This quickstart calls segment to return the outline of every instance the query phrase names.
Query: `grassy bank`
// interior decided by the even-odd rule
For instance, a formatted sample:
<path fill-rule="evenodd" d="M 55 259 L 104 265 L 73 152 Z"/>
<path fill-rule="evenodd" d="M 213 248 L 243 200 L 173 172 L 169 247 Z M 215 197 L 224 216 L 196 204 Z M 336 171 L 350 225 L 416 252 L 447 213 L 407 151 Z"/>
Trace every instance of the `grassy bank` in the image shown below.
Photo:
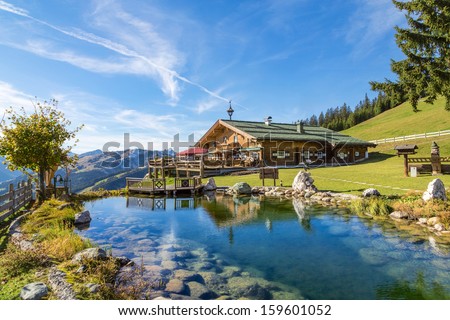
<path fill-rule="evenodd" d="M 33 250 L 23 251 L 10 242 L 0 254 L 0 300 L 8 299 L 18 299 L 22 287 L 28 283 L 39 281 L 48 282 L 48 274 L 50 266 L 57 266 L 57 268 L 67 272 L 67 279 L 73 286 L 78 298 L 100 299 L 105 298 L 110 299 L 114 297 L 112 288 L 109 284 L 113 281 L 119 266 L 117 262 L 111 258 L 99 261 L 83 261 L 87 269 L 81 273 L 77 272 L 80 265 L 71 261 L 74 254 L 86 248 L 92 247 L 92 243 L 74 232 L 74 220 L 75 214 L 83 209 L 81 205 L 73 203 L 69 205 L 63 202 L 52 199 L 44 203 L 36 210 L 27 216 L 21 225 L 21 230 L 25 238 L 33 241 Z M 100 284 L 100 291 L 94 294 L 87 291 L 85 283 L 95 283 Z M 54 294 L 50 292 L 48 299 L 55 298 Z"/>

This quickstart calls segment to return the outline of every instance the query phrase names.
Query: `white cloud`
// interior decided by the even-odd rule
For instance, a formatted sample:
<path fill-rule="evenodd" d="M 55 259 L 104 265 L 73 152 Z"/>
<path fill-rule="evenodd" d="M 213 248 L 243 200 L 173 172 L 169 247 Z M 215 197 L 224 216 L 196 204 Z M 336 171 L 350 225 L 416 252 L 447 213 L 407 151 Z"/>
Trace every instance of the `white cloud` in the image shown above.
<path fill-rule="evenodd" d="M 33 110 L 33 102 L 35 99 L 35 97 L 27 94 L 18 90 L 8 83 L 0 81 L 0 108 L 2 116 L 5 110 L 10 107 L 14 107 L 16 108 L 23 107 L 27 111 Z"/>
<path fill-rule="evenodd" d="M 72 129 L 83 124 L 83 128 L 77 135 L 79 142 L 73 151 L 79 153 L 103 148 L 106 143 L 111 141 L 118 142 L 123 149 L 125 133 L 130 133 L 130 139 L 140 143 L 146 147 L 150 141 L 155 147 L 161 149 L 164 142 L 169 143 L 173 140 L 173 136 L 179 132 L 177 125 L 182 115 L 158 115 L 142 112 L 125 107 L 109 99 L 81 92 L 72 92 L 70 93 L 52 93 L 52 97 L 59 101 L 58 107 L 64 114 L 66 119 L 70 119 Z M 0 81 L 0 110 L 3 114 L 7 107 L 12 106 L 16 108 L 23 106 L 28 113 L 34 111 L 33 104 L 37 98 L 21 91 L 8 83 Z"/>

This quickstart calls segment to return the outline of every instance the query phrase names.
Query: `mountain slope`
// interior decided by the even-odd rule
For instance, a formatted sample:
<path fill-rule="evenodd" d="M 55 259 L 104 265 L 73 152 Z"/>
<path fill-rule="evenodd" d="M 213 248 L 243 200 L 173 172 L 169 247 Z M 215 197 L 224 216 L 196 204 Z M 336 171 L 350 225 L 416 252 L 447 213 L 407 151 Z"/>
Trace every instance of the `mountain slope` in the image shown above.
<path fill-rule="evenodd" d="M 343 133 L 365 140 L 371 140 L 423 133 L 450 129 L 450 112 L 444 110 L 445 98 L 439 97 L 432 106 L 422 101 L 418 105 L 419 112 L 413 112 L 410 104 L 406 102 L 399 106 L 384 112 L 377 116 L 351 128 L 343 131 Z"/>

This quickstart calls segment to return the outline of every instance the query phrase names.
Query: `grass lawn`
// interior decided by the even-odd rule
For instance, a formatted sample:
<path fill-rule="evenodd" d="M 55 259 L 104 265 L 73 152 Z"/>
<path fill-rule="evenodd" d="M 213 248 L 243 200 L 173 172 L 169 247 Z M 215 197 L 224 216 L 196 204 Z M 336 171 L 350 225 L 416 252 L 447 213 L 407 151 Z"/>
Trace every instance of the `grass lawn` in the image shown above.
<path fill-rule="evenodd" d="M 369 155 L 369 160 L 355 165 L 347 166 L 314 168 L 310 170 L 312 176 L 315 180 L 315 185 L 321 190 L 359 194 L 364 190 L 370 187 L 378 189 L 381 193 L 386 195 L 395 194 L 406 194 L 410 190 L 417 190 L 422 191 L 426 190 L 428 183 L 435 178 L 429 174 L 413 178 L 404 177 L 403 161 L 403 157 L 397 157 L 393 149 L 394 145 L 384 144 L 372 149 Z M 441 146 L 441 155 L 450 155 L 450 136 L 432 140 L 428 139 L 407 142 L 419 145 L 417 156 L 430 156 L 430 149 L 432 141 L 436 141 Z M 241 176 L 219 176 L 214 178 L 218 186 L 231 186 L 237 182 L 246 182 L 253 186 L 261 186 L 262 182 L 257 174 Z M 280 180 L 276 180 L 279 186 L 281 179 L 283 182 L 283 186 L 291 186 L 294 178 L 300 169 L 295 168 L 293 169 L 280 169 Z M 439 177 L 444 183 L 448 188 L 450 185 L 450 175 L 442 175 Z M 266 186 L 273 186 L 273 180 L 266 180 Z"/>

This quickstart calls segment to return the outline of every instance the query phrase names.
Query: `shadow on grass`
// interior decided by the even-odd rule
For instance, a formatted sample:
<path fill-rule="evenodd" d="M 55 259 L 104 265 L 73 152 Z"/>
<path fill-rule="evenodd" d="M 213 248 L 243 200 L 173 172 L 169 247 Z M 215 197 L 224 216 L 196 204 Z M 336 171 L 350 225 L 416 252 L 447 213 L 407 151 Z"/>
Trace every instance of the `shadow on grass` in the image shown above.
<path fill-rule="evenodd" d="M 358 164 L 363 164 L 374 163 L 384 161 L 391 158 L 396 157 L 398 156 L 396 155 L 379 152 L 371 152 L 369 155 L 369 159 L 366 160 Z M 402 160 L 403 162 L 403 159 Z"/>

